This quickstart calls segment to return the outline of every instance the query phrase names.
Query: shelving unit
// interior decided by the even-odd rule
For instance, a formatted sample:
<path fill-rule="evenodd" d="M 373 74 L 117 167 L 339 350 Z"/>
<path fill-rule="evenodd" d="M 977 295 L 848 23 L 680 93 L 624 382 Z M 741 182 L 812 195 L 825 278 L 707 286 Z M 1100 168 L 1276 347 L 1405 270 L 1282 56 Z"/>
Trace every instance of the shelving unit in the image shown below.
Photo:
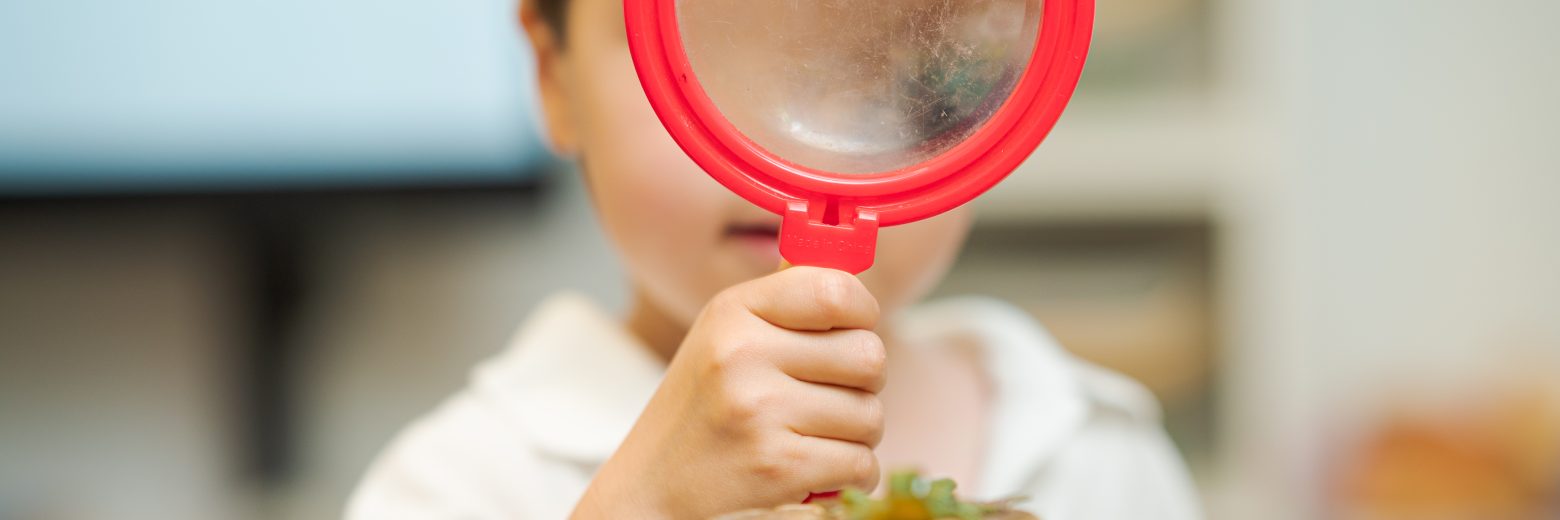
<path fill-rule="evenodd" d="M 1220 128 L 1206 109 L 1188 100 L 1156 104 L 1143 103 L 1141 112 L 1129 107 L 1093 107 L 1086 101 L 1075 106 L 1040 150 L 1024 165 L 977 203 L 983 218 L 1005 222 L 1044 221 L 1203 220 L 1212 216 L 1214 199 L 1225 163 L 1218 148 Z"/>

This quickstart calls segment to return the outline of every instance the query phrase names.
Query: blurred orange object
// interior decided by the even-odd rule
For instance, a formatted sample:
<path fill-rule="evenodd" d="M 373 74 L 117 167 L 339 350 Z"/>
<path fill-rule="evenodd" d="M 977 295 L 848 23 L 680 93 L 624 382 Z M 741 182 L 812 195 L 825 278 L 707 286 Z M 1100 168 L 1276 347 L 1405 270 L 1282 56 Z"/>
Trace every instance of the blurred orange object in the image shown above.
<path fill-rule="evenodd" d="M 1531 520 L 1560 518 L 1560 415 L 1553 395 L 1540 392 L 1511 395 L 1477 411 L 1433 419 L 1399 416 L 1385 422 L 1379 430 L 1367 437 L 1341 469 L 1336 498 L 1343 519 L 1426 519 Z"/>

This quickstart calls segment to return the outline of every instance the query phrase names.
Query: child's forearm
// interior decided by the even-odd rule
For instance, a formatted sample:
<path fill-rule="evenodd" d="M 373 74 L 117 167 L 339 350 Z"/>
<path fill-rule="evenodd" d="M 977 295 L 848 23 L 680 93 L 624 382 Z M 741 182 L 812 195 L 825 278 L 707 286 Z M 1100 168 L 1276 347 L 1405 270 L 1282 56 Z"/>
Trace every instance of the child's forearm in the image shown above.
<path fill-rule="evenodd" d="M 660 520 L 678 518 L 678 516 L 660 506 L 657 501 L 644 496 L 642 490 L 636 490 L 633 483 L 637 481 L 643 486 L 645 480 L 641 474 L 638 479 L 633 475 L 622 475 L 609 461 L 597 474 L 576 506 L 570 517 L 571 520 L 617 520 L 629 518 L 649 520 Z"/>

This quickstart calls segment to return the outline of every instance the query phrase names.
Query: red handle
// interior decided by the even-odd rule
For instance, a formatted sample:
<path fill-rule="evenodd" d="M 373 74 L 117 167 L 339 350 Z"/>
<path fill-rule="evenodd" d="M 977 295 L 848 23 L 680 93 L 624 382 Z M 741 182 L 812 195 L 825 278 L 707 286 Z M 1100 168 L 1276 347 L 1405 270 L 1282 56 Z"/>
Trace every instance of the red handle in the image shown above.
<path fill-rule="evenodd" d="M 837 498 L 841 491 L 828 491 L 830 492 L 814 493 L 810 493 L 808 497 L 803 502 L 804 504 L 811 503 L 818 500 L 829 500 Z"/>
<path fill-rule="evenodd" d="M 871 267 L 874 261 L 878 227 L 877 213 L 839 204 L 834 198 L 822 204 L 817 204 L 804 200 L 789 201 L 780 229 L 779 248 L 782 256 L 793 265 L 830 268 L 857 274 Z"/>

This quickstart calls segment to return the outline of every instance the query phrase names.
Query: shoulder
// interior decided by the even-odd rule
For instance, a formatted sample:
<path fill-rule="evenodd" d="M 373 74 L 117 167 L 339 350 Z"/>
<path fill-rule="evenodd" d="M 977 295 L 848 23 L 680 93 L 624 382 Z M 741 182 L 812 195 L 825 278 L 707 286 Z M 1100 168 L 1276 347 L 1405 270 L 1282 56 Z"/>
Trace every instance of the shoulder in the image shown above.
<path fill-rule="evenodd" d="M 437 409 L 408 426 L 386 447 L 367 471 L 348 503 L 346 519 L 432 518 L 436 517 L 497 518 L 512 515 L 521 500 L 499 482 L 527 480 L 526 469 L 534 466 L 523 430 L 505 422 L 501 414 L 485 409 L 488 405 L 468 390 L 451 397 Z"/>
<path fill-rule="evenodd" d="M 565 293 L 545 301 L 521 326 L 505 350 L 474 369 L 466 387 L 428 414 L 406 427 L 381 453 L 361 481 L 348 506 L 348 519 L 443 518 L 564 518 L 584 488 L 595 465 L 605 459 L 630 426 L 657 381 L 660 367 L 615 330 L 615 323 L 585 298 Z"/>
<path fill-rule="evenodd" d="M 1070 364 L 1082 393 L 1089 402 L 1096 414 L 1107 414 L 1121 417 L 1124 421 L 1158 429 L 1163 418 L 1160 404 L 1156 396 L 1138 381 L 1117 372 L 1080 359 L 1072 358 Z"/>
<path fill-rule="evenodd" d="M 1139 383 L 1115 372 L 1078 360 L 1074 364 L 1082 394 L 1088 403 L 1086 415 L 1072 434 L 1036 472 L 1026 491 L 1034 500 L 1045 518 L 1080 518 L 1113 519 L 1158 518 L 1172 520 L 1194 520 L 1202 517 L 1197 490 L 1179 451 L 1161 426 L 1160 406 L 1154 396 Z"/>

